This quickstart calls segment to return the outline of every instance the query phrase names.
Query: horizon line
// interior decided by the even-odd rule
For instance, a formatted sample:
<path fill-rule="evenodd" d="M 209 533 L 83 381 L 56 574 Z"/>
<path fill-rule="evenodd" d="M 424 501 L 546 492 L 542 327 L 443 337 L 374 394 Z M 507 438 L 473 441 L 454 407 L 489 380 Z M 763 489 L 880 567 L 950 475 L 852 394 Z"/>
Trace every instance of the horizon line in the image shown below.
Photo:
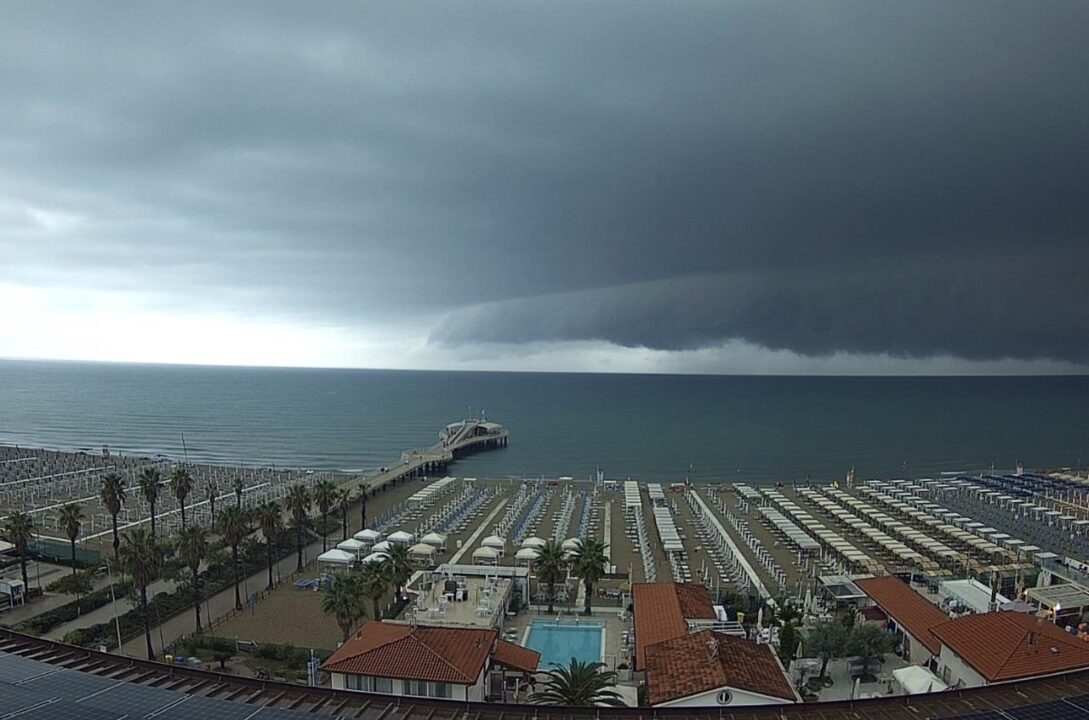
<path fill-rule="evenodd" d="M 179 368 L 286 370 L 357 371 L 422 373 L 493 373 L 539 375 L 608 375 L 641 376 L 716 377 L 742 377 L 765 378 L 779 377 L 802 378 L 902 378 L 1035 378 L 1058 377 L 1089 377 L 1089 369 L 1035 373 L 978 372 L 955 373 L 890 373 L 886 372 L 864 373 L 851 372 L 847 373 L 828 372 L 820 373 L 770 372 L 763 373 L 741 372 L 656 372 L 650 371 L 548 370 L 482 369 L 458 368 L 403 368 L 358 366 L 258 365 L 231 363 L 169 362 L 155 361 L 86 359 L 11 356 L 0 355 L 0 362 L 44 363 Z"/>

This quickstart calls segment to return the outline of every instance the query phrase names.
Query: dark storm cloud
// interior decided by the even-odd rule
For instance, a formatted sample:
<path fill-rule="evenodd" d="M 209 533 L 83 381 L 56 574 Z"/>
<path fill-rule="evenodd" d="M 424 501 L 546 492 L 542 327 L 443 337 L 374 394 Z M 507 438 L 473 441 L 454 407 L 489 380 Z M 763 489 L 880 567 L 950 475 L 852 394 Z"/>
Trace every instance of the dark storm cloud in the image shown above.
<path fill-rule="evenodd" d="M 850 352 L 1087 360 L 1089 189 L 1089 6 L 1083 2 L 977 2 L 946 3 L 563 3 L 291 6 L 31 5 L 8 7 L 0 32 L 0 216 L 11 221 L 0 233 L 0 279 L 156 289 L 163 304 L 325 320 L 347 326 L 375 317 L 397 317 L 408 323 L 446 313 L 431 337 L 445 344 L 596 339 L 666 349 L 708 346 L 734 338 L 808 354 Z M 70 227 L 16 211 L 26 205 L 74 218 Z"/>

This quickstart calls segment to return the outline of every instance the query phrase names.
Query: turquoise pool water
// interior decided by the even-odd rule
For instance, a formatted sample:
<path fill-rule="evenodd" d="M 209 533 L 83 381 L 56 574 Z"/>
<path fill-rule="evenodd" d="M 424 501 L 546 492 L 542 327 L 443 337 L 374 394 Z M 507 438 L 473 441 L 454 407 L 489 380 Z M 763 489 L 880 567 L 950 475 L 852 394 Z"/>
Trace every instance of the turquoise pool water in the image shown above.
<path fill-rule="evenodd" d="M 531 626 L 526 646 L 541 653 L 540 669 L 547 669 L 554 663 L 561 665 L 568 665 L 572 657 L 584 662 L 597 662 L 602 660 L 603 628 L 601 623 L 587 622 L 564 622 L 541 620 L 535 620 Z"/>

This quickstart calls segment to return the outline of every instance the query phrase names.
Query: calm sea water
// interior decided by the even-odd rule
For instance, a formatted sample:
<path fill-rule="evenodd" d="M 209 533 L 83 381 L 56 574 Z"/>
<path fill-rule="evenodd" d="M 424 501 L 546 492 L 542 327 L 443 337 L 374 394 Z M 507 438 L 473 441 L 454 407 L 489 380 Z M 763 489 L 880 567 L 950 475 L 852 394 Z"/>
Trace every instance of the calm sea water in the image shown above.
<path fill-rule="evenodd" d="M 693 480 L 766 482 L 801 478 L 834 479 L 854 465 L 861 476 L 925 475 L 947 470 L 1010 468 L 1019 460 L 1031 468 L 1082 465 L 1089 461 L 1089 377 L 959 378 L 859 378 L 659 376 L 225 368 L 0 361 L 0 443 L 98 451 L 104 444 L 125 453 L 182 455 L 182 432 L 192 461 L 333 469 L 371 469 L 394 463 L 403 449 L 432 445 L 442 424 L 482 410 L 512 432 L 509 448 L 468 457 L 451 469 L 460 476 L 563 475 L 587 478 L 599 464 L 608 476 L 682 480 L 691 464 Z"/>

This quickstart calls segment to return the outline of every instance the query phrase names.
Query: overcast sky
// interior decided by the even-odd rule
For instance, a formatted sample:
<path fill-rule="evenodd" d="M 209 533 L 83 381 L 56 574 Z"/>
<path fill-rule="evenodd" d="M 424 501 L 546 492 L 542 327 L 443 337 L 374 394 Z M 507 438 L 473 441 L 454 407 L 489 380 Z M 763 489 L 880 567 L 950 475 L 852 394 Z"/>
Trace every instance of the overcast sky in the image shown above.
<path fill-rule="evenodd" d="M 0 356 L 273 365 L 619 371 L 820 373 L 1069 372 L 1089 369 L 1089 4 L 1084 1 L 616 2 L 256 3 L 13 3 L 5 5 L 0 34 Z"/>

